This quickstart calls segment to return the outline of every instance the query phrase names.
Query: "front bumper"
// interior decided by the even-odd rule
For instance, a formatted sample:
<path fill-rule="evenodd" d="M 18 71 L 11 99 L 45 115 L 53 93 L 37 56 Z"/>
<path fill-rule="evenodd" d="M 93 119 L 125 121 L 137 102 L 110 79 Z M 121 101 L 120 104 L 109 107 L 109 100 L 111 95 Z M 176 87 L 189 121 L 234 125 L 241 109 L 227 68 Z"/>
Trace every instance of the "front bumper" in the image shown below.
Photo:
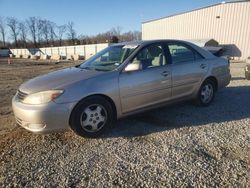
<path fill-rule="evenodd" d="M 18 124 L 24 128 L 32 132 L 40 133 L 44 133 L 57 131 L 64 130 L 69 128 L 69 122 L 70 114 L 72 110 L 75 105 L 75 103 L 70 103 L 58 104 L 54 102 L 50 102 L 46 104 L 38 105 L 30 105 L 22 103 L 14 96 L 12 100 L 12 107 L 16 120 L 17 124 Z"/>

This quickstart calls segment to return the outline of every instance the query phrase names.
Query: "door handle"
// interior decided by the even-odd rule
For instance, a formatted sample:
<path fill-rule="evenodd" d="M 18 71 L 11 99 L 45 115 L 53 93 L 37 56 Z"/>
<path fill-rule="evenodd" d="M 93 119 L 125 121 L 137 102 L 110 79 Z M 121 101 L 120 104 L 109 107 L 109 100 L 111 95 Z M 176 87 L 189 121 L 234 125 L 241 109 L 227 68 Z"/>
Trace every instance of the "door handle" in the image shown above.
<path fill-rule="evenodd" d="M 164 71 L 160 74 L 165 77 L 169 75 L 169 72 L 168 71 Z"/>
<path fill-rule="evenodd" d="M 202 64 L 201 63 L 200 68 L 204 69 L 208 66 L 206 64 Z"/>

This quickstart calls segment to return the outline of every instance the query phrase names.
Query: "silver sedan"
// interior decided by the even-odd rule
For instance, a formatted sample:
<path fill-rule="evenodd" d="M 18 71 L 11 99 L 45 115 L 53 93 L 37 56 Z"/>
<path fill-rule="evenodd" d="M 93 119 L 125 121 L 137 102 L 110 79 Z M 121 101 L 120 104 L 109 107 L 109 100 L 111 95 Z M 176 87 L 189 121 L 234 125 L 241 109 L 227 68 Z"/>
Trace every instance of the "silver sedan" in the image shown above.
<path fill-rule="evenodd" d="M 60 130 L 70 128 L 76 133 L 81 136 L 90 137 L 95 137 L 102 133 L 105 129 L 114 123 L 116 119 L 171 103 L 184 100 L 194 100 L 199 106 L 207 106 L 212 102 L 216 91 L 228 85 L 231 78 L 228 60 L 216 57 L 209 52 L 191 43 L 177 40 L 156 40 L 152 41 L 144 41 L 115 44 L 98 53 L 83 63 L 77 66 L 61 70 L 37 77 L 26 82 L 20 86 L 12 101 L 13 109 L 17 123 L 26 129 L 33 132 L 42 133 Z"/>

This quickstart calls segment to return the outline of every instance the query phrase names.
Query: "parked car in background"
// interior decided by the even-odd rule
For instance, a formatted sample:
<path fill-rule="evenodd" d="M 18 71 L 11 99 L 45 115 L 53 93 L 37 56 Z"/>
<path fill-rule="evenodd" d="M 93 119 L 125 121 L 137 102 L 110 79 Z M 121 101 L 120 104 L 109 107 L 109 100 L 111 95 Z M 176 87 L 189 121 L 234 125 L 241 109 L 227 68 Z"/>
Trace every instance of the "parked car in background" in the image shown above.
<path fill-rule="evenodd" d="M 209 52 L 191 43 L 177 40 L 155 40 L 151 41 L 145 41 L 121 43 L 110 46 L 95 55 L 82 64 L 77 66 L 61 70 L 37 77 L 28 81 L 20 86 L 12 101 L 13 110 L 18 124 L 30 131 L 40 133 L 55 131 L 70 128 L 79 135 L 89 137 L 96 137 L 108 127 L 113 124 L 115 120 L 126 116 L 171 103 L 184 100 L 194 100 L 201 106 L 207 106 L 213 101 L 216 91 L 228 85 L 231 78 L 228 59 L 220 58 L 215 56 Z"/>
<path fill-rule="evenodd" d="M 249 56 L 246 61 L 245 72 L 245 78 L 248 80 L 250 80 L 250 56 Z"/>

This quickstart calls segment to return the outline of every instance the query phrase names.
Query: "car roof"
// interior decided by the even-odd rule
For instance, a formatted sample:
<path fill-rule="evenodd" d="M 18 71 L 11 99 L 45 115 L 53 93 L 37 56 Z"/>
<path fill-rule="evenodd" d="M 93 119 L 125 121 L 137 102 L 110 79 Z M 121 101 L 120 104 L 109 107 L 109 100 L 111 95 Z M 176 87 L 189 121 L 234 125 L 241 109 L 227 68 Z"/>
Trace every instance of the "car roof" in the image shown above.
<path fill-rule="evenodd" d="M 136 41 L 124 42 L 120 43 L 112 44 L 112 46 L 127 45 L 137 45 L 144 46 L 146 45 L 155 43 L 159 42 L 173 42 L 177 43 L 180 42 L 187 45 L 191 47 L 198 52 L 205 58 L 207 59 L 211 58 L 215 58 L 215 57 L 212 53 L 207 50 L 203 49 L 200 47 L 191 42 L 186 41 L 182 40 L 170 39 L 159 39 L 155 40 L 144 40 Z"/>
<path fill-rule="evenodd" d="M 145 45 L 153 43 L 162 42 L 178 42 L 176 41 L 182 42 L 186 42 L 184 41 L 179 40 L 165 39 L 159 39 L 155 40 L 140 40 L 134 41 L 124 42 L 113 44 L 111 45 Z"/>
<path fill-rule="evenodd" d="M 179 42 L 186 43 L 190 43 L 190 42 L 182 40 L 172 39 L 157 39 L 155 40 L 142 40 L 132 41 L 117 43 L 111 44 L 114 45 L 140 45 L 144 44 L 142 45 L 148 44 L 160 42 Z"/>

